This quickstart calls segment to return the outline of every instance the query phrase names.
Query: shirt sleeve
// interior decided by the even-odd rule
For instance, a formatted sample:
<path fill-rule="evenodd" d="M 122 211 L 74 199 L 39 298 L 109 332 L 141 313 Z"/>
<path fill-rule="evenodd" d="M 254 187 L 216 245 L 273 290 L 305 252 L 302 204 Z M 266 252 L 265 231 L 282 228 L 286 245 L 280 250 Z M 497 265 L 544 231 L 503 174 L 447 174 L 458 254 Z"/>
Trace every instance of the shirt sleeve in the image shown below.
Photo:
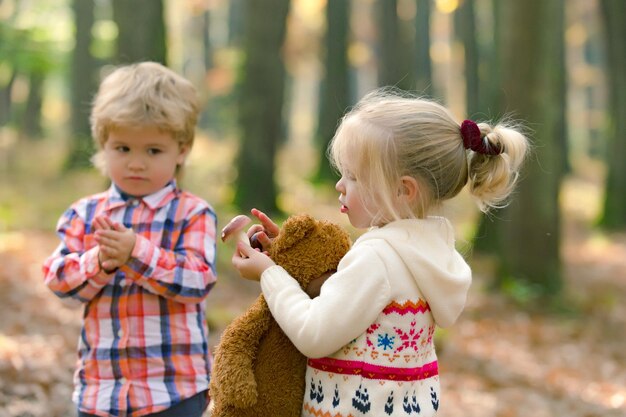
<path fill-rule="evenodd" d="M 70 297 L 86 303 L 94 298 L 111 279 L 114 274 L 107 274 L 100 268 L 98 260 L 98 246 L 86 249 L 84 244 L 85 226 L 84 221 L 72 207 L 66 211 L 57 224 L 57 233 L 61 239 L 61 242 L 52 255 L 44 262 L 43 269 L 45 284 L 58 296 L 62 298 Z"/>
<path fill-rule="evenodd" d="M 364 332 L 372 323 L 389 302 L 391 291 L 386 272 L 386 267 L 373 248 L 365 245 L 365 248 L 353 249 L 341 260 L 337 272 L 325 282 L 318 297 L 312 299 L 302 290 L 297 282 L 281 266 L 274 266 L 266 270 L 261 276 L 261 287 L 270 309 L 277 322 L 299 351 L 309 358 L 323 357 L 332 354 Z"/>
<path fill-rule="evenodd" d="M 217 224 L 216 215 L 207 207 L 185 220 L 177 242 L 173 250 L 165 249 L 156 245 L 142 235 L 137 235 L 136 242 L 129 261 L 119 269 L 129 278 L 133 280 L 141 286 L 154 293 L 181 303 L 200 303 L 206 296 L 216 281 L 215 262 L 215 240 Z"/>

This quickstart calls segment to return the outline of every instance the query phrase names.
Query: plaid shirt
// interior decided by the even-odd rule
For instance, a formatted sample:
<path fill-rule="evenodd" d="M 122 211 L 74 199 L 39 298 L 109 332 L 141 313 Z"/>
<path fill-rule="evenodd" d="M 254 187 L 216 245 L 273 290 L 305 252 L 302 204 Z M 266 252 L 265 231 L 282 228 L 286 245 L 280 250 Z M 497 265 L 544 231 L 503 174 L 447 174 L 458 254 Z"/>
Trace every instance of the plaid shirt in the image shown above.
<path fill-rule="evenodd" d="M 83 326 L 79 341 L 79 363 L 74 378 L 75 388 L 73 399 L 83 412 L 104 416 L 140 416 L 161 411 L 208 388 L 211 365 L 204 300 L 216 280 L 215 262 L 217 221 L 215 213 L 207 203 L 192 194 L 179 190 L 173 181 L 157 192 L 139 199 L 122 195 L 114 185 L 108 191 L 81 199 L 72 205 L 59 220 L 57 230 L 62 242 L 44 264 L 45 284 L 61 298 L 71 297 L 84 303 Z M 129 261 L 109 275 L 99 268 L 97 244 L 94 239 L 93 219 L 103 215 L 132 229 L 136 232 L 136 242 Z"/>

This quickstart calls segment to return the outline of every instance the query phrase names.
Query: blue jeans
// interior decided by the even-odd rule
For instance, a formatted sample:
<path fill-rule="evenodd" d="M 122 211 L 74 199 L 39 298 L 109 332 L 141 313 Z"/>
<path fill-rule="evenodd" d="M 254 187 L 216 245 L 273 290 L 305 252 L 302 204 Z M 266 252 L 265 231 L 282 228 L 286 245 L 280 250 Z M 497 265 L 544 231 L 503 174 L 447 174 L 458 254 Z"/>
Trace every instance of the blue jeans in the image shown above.
<path fill-rule="evenodd" d="M 203 391 L 161 412 L 150 414 L 144 417 L 201 417 L 208 404 L 207 392 Z M 85 413 L 78 410 L 78 417 L 99 417 L 92 414 Z"/>

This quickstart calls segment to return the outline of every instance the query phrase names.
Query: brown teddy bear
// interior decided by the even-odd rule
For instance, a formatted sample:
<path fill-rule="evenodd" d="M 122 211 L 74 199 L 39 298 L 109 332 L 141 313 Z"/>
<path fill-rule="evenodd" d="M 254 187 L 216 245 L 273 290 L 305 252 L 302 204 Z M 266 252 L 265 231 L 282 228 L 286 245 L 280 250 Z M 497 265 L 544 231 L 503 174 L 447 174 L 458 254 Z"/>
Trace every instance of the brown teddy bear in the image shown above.
<path fill-rule="evenodd" d="M 227 327 L 216 350 L 210 388 L 213 404 L 212 417 L 300 417 L 305 388 L 306 359 L 293 345 L 274 320 L 262 294 L 250 308 Z M 269 251 L 269 256 L 299 282 L 309 295 L 319 292 L 320 283 L 336 270 L 338 263 L 352 245 L 347 232 L 337 225 L 326 221 L 319 221 L 308 215 L 293 215 L 285 221 L 279 235 L 275 238 Z"/>

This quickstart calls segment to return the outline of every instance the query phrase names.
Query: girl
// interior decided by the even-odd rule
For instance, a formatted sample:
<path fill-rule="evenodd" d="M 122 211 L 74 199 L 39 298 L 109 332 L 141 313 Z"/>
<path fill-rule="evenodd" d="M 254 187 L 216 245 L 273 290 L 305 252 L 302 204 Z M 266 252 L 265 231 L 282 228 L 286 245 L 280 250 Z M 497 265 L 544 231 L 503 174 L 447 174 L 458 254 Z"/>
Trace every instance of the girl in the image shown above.
<path fill-rule="evenodd" d="M 336 186 L 341 207 L 353 226 L 367 229 L 340 263 L 337 272 L 325 282 L 318 297 L 311 299 L 288 274 L 263 253 L 239 243 L 232 262 L 245 279 L 260 280 L 263 293 L 276 320 L 297 348 L 309 358 L 306 377 L 307 390 L 301 415 L 434 416 L 440 405 L 438 364 L 433 341 L 435 326 L 448 326 L 454 323 L 463 309 L 471 279 L 471 269 L 455 249 L 453 228 L 445 218 L 431 215 L 440 203 L 457 195 L 466 184 L 483 211 L 504 205 L 517 179 L 517 173 L 527 150 L 527 139 L 515 130 L 500 125 L 493 127 L 466 120 L 460 126 L 448 110 L 436 103 L 383 90 L 377 90 L 367 95 L 343 119 L 329 147 L 330 159 L 342 175 Z M 249 230 L 266 246 L 278 227 L 264 214 L 253 210 L 263 225 Z"/>

